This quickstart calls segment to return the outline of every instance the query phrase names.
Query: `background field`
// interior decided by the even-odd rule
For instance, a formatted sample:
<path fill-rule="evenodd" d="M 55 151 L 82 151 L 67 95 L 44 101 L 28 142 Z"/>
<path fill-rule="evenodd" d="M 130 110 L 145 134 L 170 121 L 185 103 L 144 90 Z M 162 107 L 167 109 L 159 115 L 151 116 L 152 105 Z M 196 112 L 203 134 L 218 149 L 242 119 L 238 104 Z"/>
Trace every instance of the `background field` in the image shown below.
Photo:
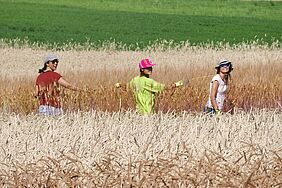
<path fill-rule="evenodd" d="M 70 1 L 66 0 L 60 1 L 42 1 L 22 0 L 12 1 L 0 0 L 0 38 L 4 38 L 11 39 L 28 37 L 30 43 L 34 42 L 55 43 L 63 44 L 70 41 L 76 43 L 95 42 L 95 46 L 100 46 L 103 41 L 121 42 L 136 49 L 136 46 L 143 47 L 157 40 L 173 40 L 177 43 L 189 40 L 192 44 L 207 43 L 219 41 L 229 42 L 234 44 L 244 41 L 246 42 L 263 38 L 263 41 L 270 43 L 277 40 L 281 41 L 282 21 L 282 2 L 258 1 L 187 1 L 183 0 L 171 1 L 148 0 L 144 1 L 122 0 L 117 1 L 107 0 L 100 0 L 92 1 L 88 0 L 80 1 Z"/>

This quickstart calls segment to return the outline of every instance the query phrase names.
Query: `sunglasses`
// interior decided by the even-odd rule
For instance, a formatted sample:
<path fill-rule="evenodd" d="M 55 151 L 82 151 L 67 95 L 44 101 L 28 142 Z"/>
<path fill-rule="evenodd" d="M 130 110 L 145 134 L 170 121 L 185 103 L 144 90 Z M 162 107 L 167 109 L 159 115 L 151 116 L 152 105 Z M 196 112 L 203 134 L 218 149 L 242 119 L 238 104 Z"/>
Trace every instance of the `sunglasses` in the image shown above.
<path fill-rule="evenodd" d="M 229 65 L 222 65 L 219 67 L 229 68 L 231 66 Z"/>
<path fill-rule="evenodd" d="M 58 64 L 58 60 L 56 59 L 55 59 L 51 61 L 48 61 L 53 64 Z"/>

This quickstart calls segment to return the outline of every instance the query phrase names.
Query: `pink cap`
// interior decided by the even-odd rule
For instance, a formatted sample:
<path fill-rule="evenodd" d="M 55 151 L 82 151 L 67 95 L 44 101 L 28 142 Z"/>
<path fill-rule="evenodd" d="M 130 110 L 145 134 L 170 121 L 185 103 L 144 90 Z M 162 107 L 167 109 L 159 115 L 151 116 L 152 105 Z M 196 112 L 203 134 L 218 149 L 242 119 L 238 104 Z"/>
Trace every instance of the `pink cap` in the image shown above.
<path fill-rule="evenodd" d="M 152 60 L 146 59 L 142 59 L 140 63 L 139 64 L 139 68 L 142 69 L 143 69 L 155 66 L 157 64 L 154 64 L 150 61 Z"/>

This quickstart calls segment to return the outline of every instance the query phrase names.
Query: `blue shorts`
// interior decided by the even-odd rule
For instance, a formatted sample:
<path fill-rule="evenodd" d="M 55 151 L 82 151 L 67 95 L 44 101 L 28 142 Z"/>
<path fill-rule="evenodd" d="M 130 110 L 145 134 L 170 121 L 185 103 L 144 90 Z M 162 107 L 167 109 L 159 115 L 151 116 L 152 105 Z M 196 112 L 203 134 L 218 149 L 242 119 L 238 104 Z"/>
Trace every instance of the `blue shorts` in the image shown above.
<path fill-rule="evenodd" d="M 215 114 L 215 109 L 214 108 L 206 107 L 204 109 L 204 113 L 209 114 L 207 115 L 214 116 Z"/>
<path fill-rule="evenodd" d="M 47 115 L 45 116 L 52 115 L 61 115 L 63 114 L 63 110 L 60 108 L 56 108 L 51 106 L 45 105 L 40 105 L 38 111 L 40 115 Z"/>

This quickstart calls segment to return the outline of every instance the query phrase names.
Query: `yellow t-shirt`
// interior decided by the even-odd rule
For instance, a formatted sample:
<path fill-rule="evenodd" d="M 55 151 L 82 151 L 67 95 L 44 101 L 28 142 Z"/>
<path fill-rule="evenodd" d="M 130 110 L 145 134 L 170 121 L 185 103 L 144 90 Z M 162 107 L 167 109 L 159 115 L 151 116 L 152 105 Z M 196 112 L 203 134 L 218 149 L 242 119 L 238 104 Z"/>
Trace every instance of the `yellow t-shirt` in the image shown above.
<path fill-rule="evenodd" d="M 154 106 L 155 94 L 163 90 L 165 86 L 164 84 L 159 83 L 154 80 L 150 78 L 137 76 L 130 81 L 129 85 L 132 90 L 133 91 L 136 104 L 136 110 L 141 114 L 149 114 L 154 112 Z"/>

